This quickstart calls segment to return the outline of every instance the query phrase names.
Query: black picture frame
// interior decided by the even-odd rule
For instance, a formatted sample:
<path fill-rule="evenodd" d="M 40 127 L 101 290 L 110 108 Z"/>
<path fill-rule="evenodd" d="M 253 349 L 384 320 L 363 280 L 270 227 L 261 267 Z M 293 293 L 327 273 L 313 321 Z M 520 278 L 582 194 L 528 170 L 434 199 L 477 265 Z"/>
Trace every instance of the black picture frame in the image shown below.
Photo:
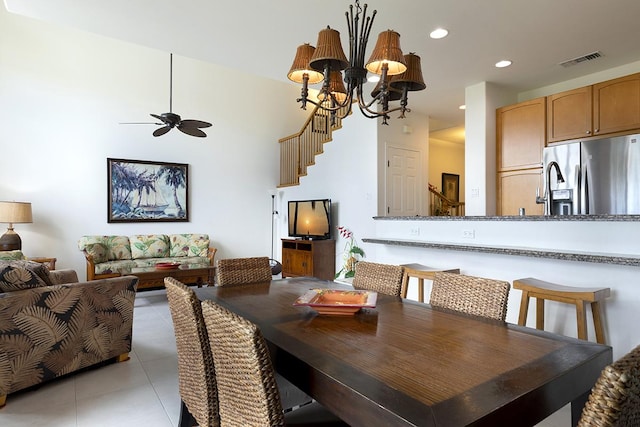
<path fill-rule="evenodd" d="M 107 171 L 108 205 L 107 219 L 108 223 L 141 222 L 189 222 L 189 211 L 188 164 L 111 158 L 107 158 Z"/>
<path fill-rule="evenodd" d="M 451 201 L 455 202 L 459 202 L 459 175 L 455 174 L 446 173 L 442 173 L 442 193 L 444 197 Z"/>

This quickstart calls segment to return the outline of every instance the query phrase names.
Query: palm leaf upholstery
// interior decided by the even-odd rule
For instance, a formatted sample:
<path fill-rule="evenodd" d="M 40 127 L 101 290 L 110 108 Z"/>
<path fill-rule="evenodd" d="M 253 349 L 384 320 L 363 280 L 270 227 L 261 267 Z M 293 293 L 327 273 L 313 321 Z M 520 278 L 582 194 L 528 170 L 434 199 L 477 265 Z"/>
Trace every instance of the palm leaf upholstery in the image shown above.
<path fill-rule="evenodd" d="M 131 350 L 131 345 L 134 301 L 138 279 L 133 276 L 118 277 L 82 283 L 73 283 L 33 288 L 10 292 L 0 293 L 0 406 L 8 394 L 113 358 L 126 356 Z"/>

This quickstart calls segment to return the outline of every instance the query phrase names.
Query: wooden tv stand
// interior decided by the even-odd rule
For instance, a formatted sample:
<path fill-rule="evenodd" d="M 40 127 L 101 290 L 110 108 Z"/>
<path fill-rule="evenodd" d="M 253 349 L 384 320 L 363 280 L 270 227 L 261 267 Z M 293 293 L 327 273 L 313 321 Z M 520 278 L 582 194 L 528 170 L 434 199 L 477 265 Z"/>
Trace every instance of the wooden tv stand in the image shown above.
<path fill-rule="evenodd" d="M 335 275 L 335 240 L 331 239 L 321 240 L 310 240 L 282 239 L 282 277 L 292 277 L 305 276 L 314 277 L 325 280 L 333 280 Z"/>

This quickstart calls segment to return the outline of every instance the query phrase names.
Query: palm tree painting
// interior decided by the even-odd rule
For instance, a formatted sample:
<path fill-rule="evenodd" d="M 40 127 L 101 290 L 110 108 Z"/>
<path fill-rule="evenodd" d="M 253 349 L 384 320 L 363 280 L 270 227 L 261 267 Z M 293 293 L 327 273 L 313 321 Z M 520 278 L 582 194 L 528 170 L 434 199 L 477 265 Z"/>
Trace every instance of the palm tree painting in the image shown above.
<path fill-rule="evenodd" d="M 188 221 L 188 164 L 116 159 L 108 158 L 108 222 L 169 221 Z"/>

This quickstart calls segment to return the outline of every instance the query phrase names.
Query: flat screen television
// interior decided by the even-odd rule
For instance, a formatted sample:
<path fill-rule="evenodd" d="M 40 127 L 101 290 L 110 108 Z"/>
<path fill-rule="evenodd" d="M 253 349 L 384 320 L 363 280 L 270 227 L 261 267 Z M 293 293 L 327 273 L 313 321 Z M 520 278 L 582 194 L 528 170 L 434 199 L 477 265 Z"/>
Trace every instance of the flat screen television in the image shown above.
<path fill-rule="evenodd" d="M 317 199 L 315 200 L 301 200 L 288 202 L 288 233 L 290 237 L 299 237 L 305 239 L 331 239 L 331 199 Z"/>

